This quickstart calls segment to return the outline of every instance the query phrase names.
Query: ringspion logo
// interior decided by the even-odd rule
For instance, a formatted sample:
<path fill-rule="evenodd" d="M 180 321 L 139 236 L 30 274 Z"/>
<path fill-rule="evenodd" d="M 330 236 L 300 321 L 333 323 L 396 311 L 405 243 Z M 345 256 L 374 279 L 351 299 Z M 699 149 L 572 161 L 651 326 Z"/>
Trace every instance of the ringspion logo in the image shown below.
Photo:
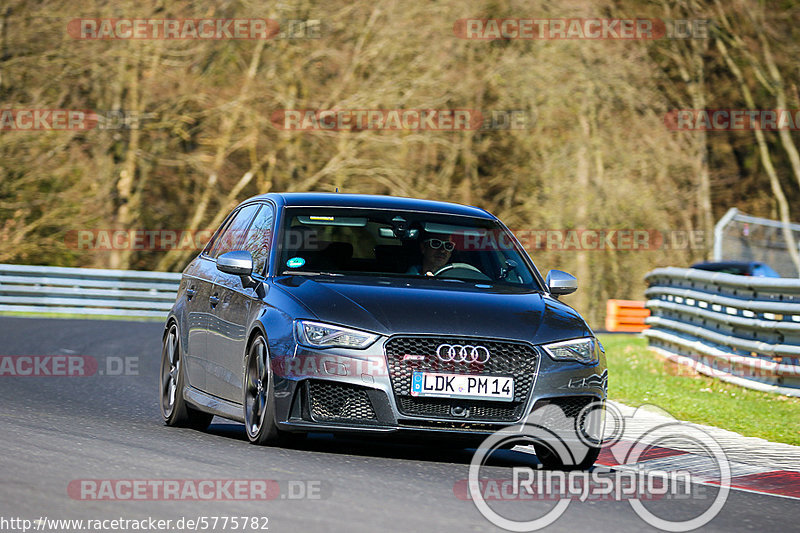
<path fill-rule="evenodd" d="M 499 430 L 485 439 L 477 449 L 470 464 L 468 479 L 455 482 L 453 489 L 456 498 L 471 500 L 481 514 L 494 525 L 509 531 L 536 531 L 551 525 L 562 516 L 572 501 L 628 501 L 635 513 L 650 526 L 667 531 L 679 532 L 695 530 L 714 519 L 726 503 L 731 484 L 731 466 L 721 445 L 701 428 L 671 420 L 647 429 L 632 442 L 620 441 L 625 432 L 626 418 L 633 423 L 641 408 L 631 417 L 623 417 L 614 405 L 598 402 L 588 405 L 579 413 L 569 416 L 557 406 L 551 405 L 535 410 L 521 424 Z M 580 466 L 592 449 L 604 449 L 616 458 L 617 464 L 630 467 L 611 471 L 575 469 L 569 472 L 516 467 L 511 468 L 511 477 L 497 478 L 495 465 L 491 477 L 482 472 L 494 450 L 532 445 L 536 454 L 550 455 L 565 467 Z M 713 499 L 698 491 L 691 472 L 673 468 L 668 472 L 647 464 L 646 458 L 649 451 L 676 446 L 691 449 L 710 460 L 703 472 L 703 480 L 720 488 Z M 659 500 L 663 498 L 678 500 L 710 500 L 710 505 L 693 506 L 689 515 L 660 517 L 663 509 L 648 509 L 641 501 Z M 541 507 L 529 509 L 533 515 L 521 519 L 518 513 L 507 517 L 508 507 L 492 508 L 487 501 L 557 501 L 540 516 Z M 606 418 L 614 421 L 613 431 L 609 433 L 604 428 Z"/>

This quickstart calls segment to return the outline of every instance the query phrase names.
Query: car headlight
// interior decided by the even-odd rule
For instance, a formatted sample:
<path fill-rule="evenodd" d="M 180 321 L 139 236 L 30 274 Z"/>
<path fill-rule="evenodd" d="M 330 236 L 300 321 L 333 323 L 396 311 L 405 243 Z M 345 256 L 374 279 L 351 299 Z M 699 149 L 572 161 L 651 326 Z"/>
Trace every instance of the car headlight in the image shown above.
<path fill-rule="evenodd" d="M 577 361 L 586 364 L 599 361 L 599 356 L 598 351 L 602 349 L 596 339 L 590 338 L 581 338 L 572 340 L 553 343 L 542 346 L 547 353 L 555 360 L 564 361 Z"/>
<path fill-rule="evenodd" d="M 374 342 L 379 336 L 365 332 L 324 323 L 302 320 L 295 321 L 295 330 L 298 342 L 303 345 L 316 348 L 342 347 L 349 348 L 364 349 Z"/>

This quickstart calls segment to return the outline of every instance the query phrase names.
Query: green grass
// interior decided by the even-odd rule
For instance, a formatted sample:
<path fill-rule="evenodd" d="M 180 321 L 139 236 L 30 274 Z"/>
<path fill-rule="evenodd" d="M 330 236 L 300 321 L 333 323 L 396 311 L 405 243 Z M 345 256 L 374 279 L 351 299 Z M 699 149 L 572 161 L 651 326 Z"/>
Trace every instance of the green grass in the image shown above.
<path fill-rule="evenodd" d="M 6 316 L 30 318 L 48 318 L 71 319 L 117 320 L 130 321 L 165 322 L 166 318 L 166 312 L 164 318 L 146 317 L 137 317 L 135 316 L 127 317 L 112 315 L 91 315 L 81 314 L 59 313 L 38 313 L 28 312 L 6 311 L 0 311 L 0 316 Z"/>
<path fill-rule="evenodd" d="M 689 369 L 664 360 L 648 349 L 646 339 L 627 335 L 601 335 L 601 341 L 605 347 L 609 372 L 609 398 L 633 407 L 649 404 L 659 406 L 678 419 L 709 425 L 733 431 L 746 436 L 760 437 L 775 442 L 800 445 L 800 398 L 756 391 L 695 374 Z"/>

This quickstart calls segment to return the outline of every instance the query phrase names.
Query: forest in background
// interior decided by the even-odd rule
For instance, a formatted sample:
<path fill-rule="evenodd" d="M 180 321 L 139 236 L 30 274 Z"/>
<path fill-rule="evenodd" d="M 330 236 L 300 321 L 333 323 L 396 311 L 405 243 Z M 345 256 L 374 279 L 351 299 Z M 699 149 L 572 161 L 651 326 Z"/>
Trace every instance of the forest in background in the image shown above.
<path fill-rule="evenodd" d="M 541 271 L 560 268 L 578 276 L 581 289 L 565 300 L 599 326 L 607 298 L 643 298 L 643 274 L 657 266 L 682 266 L 709 257 L 713 224 L 729 207 L 775 219 L 800 219 L 800 161 L 796 131 L 672 131 L 664 121 L 676 109 L 800 109 L 798 86 L 800 9 L 796 1 L 716 0 L 420 1 L 354 0 L 254 2 L 249 0 L 76 2 L 61 0 L 6 0 L 0 10 L 0 109 L 86 109 L 129 118 L 127 126 L 74 131 L 0 131 L 0 262 L 107 268 L 182 270 L 195 252 L 188 250 L 82 250 L 69 238 L 78 229 L 213 229 L 239 201 L 256 194 L 274 191 L 340 191 L 417 197 L 476 205 L 491 211 L 517 232 L 542 230 L 635 229 L 703 237 L 649 250 L 528 249 Z M 451 131 L 287 131 L 272 124 L 273 113 L 285 109 L 459 109 L 524 111 L 531 119 L 526 129 Z M 707 38 L 633 40 L 468 40 L 454 35 L 454 22 L 464 18 L 520 18 L 559 19 L 584 17 L 708 20 Z M 70 19 L 81 18 L 266 18 L 282 21 L 319 21 L 318 34 L 265 40 L 77 40 L 66 31 Z"/>

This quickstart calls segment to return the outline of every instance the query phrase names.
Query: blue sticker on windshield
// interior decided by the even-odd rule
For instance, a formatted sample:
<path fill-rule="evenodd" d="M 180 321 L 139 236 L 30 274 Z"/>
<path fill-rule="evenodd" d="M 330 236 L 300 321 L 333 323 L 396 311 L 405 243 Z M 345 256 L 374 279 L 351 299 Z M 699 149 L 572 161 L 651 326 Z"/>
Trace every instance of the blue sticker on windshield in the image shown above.
<path fill-rule="evenodd" d="M 303 258 L 299 257 L 293 257 L 286 262 L 287 266 L 291 268 L 297 268 L 301 267 L 305 264 L 305 260 Z"/>

